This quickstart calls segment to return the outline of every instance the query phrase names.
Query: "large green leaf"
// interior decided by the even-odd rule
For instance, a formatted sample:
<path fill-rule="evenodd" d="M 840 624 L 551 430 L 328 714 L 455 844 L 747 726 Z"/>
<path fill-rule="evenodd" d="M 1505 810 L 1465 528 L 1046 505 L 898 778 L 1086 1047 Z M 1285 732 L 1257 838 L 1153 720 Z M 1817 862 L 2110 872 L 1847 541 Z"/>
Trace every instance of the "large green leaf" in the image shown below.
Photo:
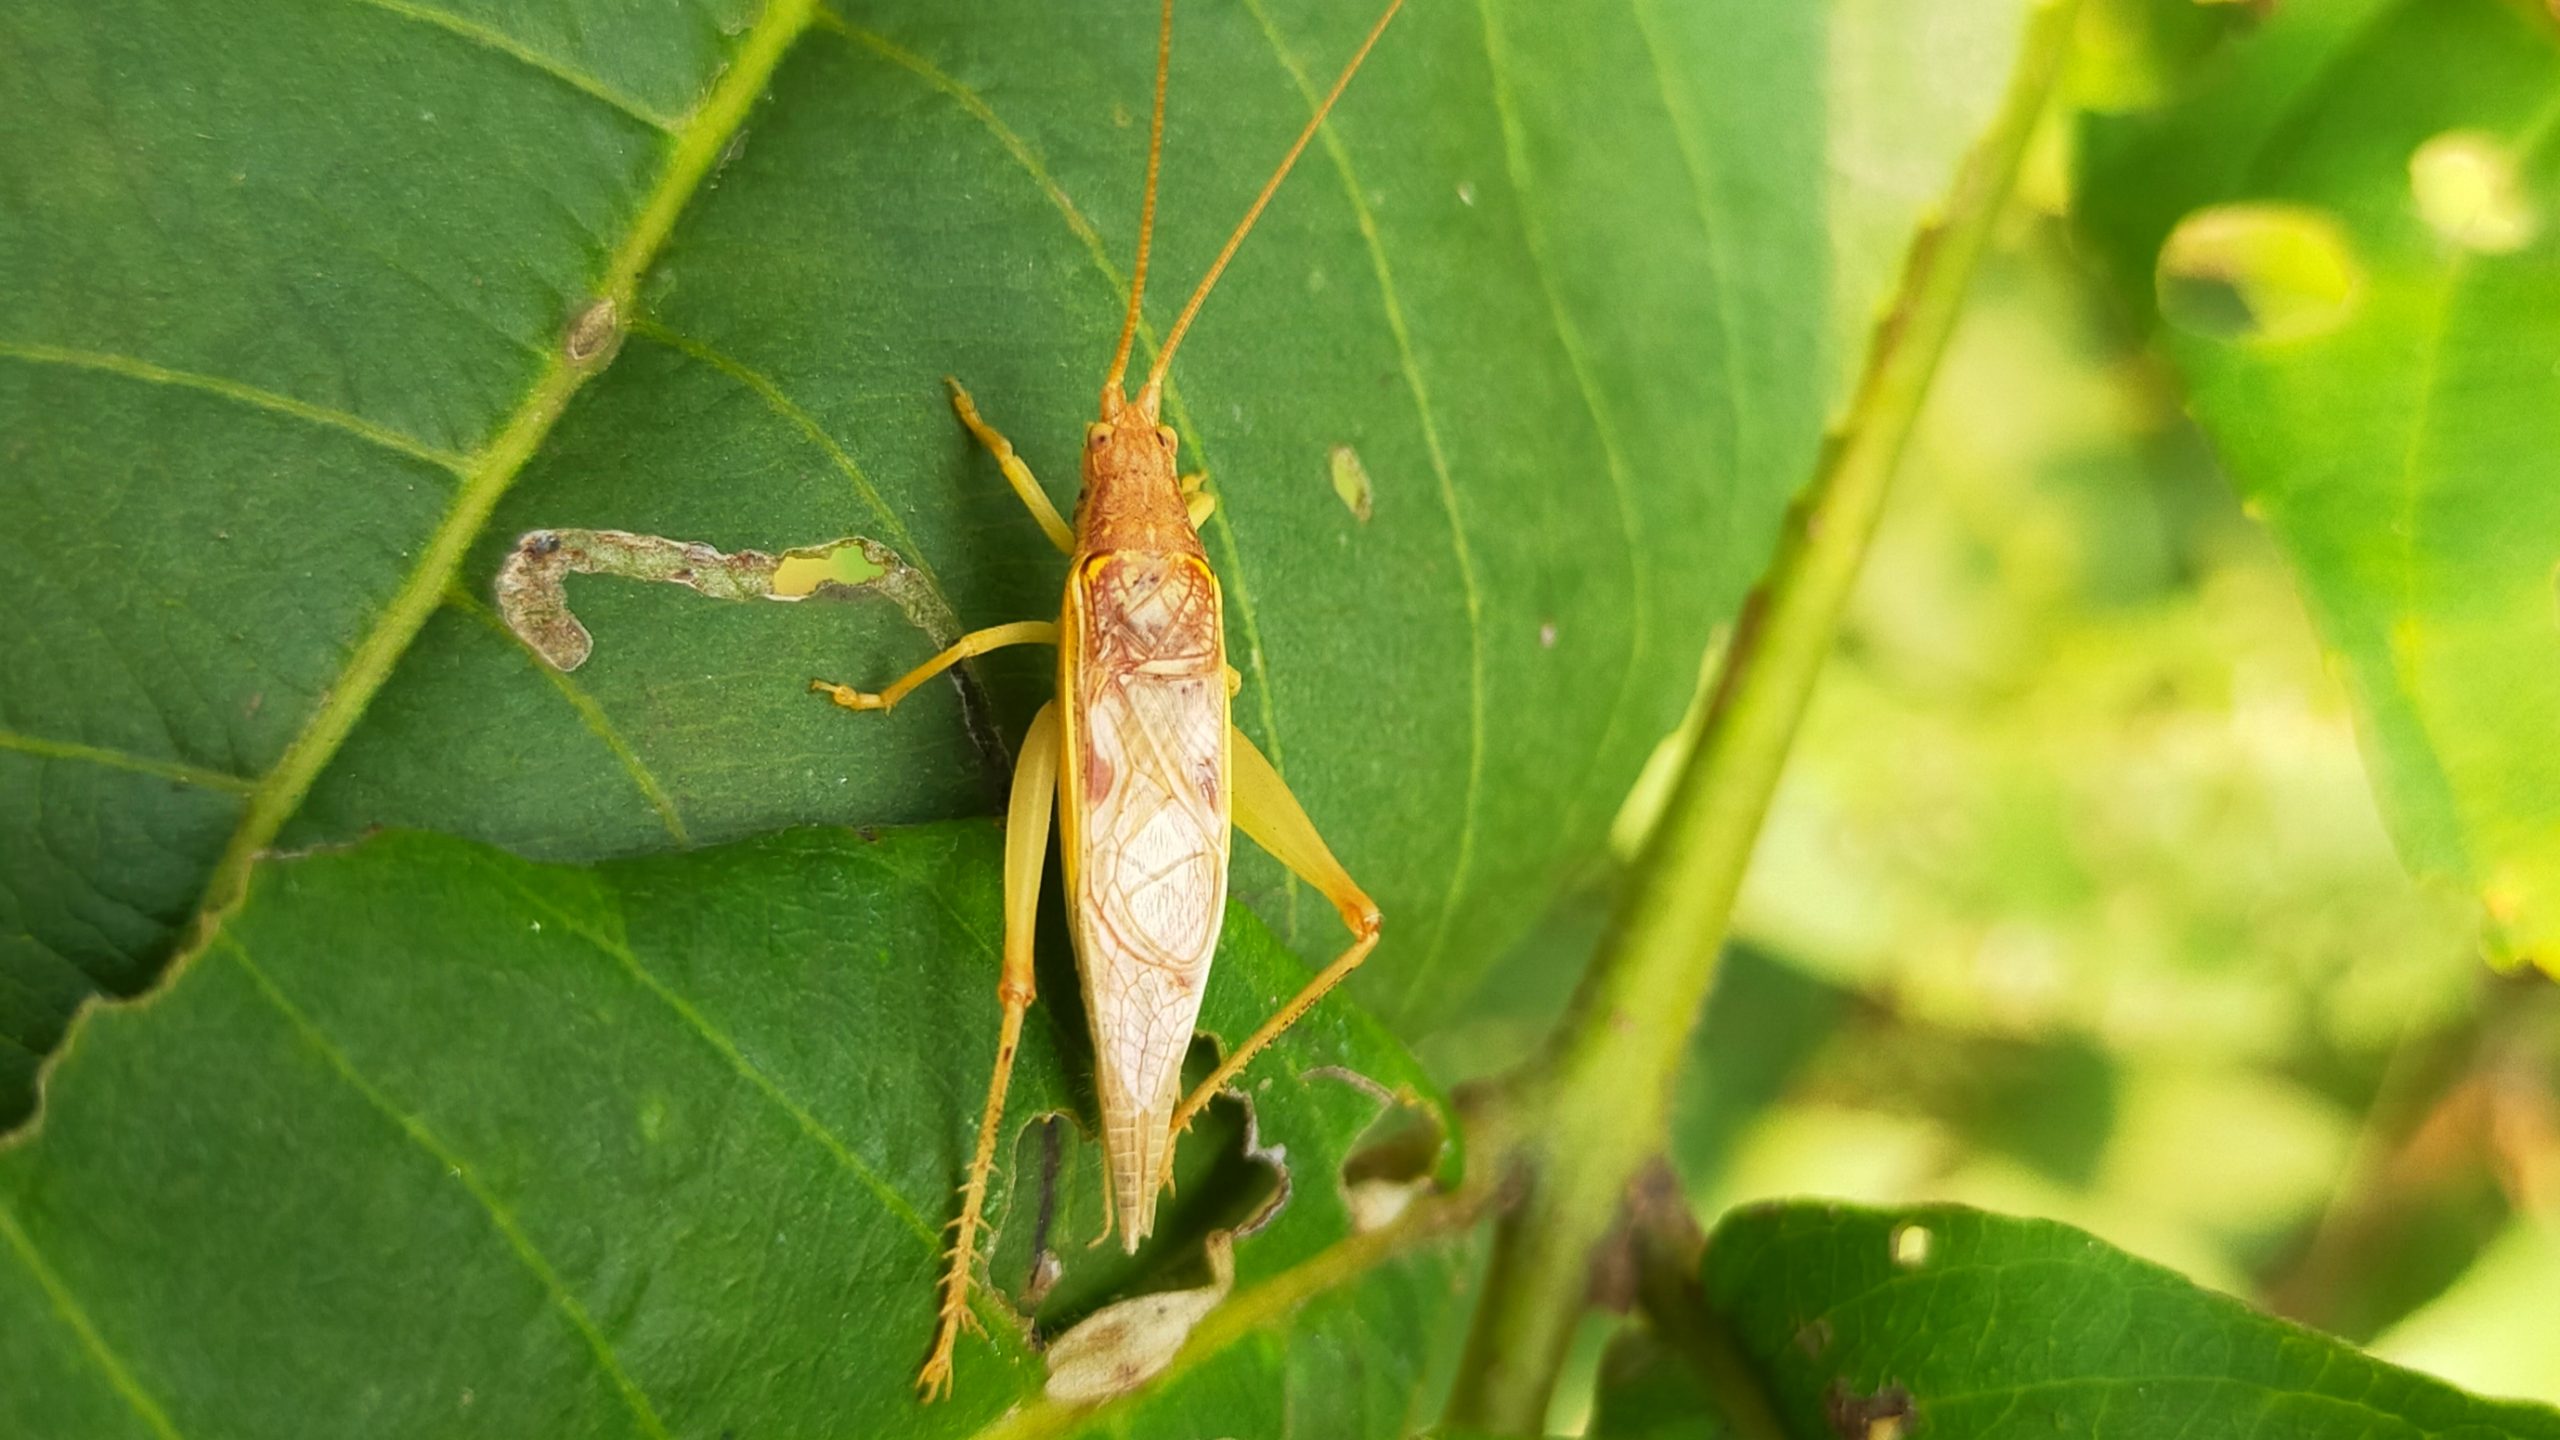
<path fill-rule="evenodd" d="M 1064 1434 L 1087 1423 L 1037 1403 L 1043 1368 L 997 1300 L 984 1304 L 993 1340 L 964 1342 L 956 1401 L 926 1412 L 907 1388 L 931 1330 L 936 1254 L 992 1057 L 1001 832 L 972 820 L 876 836 L 820 829 L 588 870 L 537 865 L 450 838 L 400 834 L 258 869 L 246 907 L 146 1005 L 98 1011 L 59 1058 L 42 1123 L 0 1153 L 0 1430 L 15 1436 L 973 1434 L 1025 1403 L 999 1434 Z M 1192 1434 L 1224 1407 L 1325 1417 L 1318 1434 L 1393 1435 L 1409 1421 L 1455 1259 L 1443 1248 L 1391 1249 L 1392 1229 L 1355 1233 L 1338 1171 L 1389 1092 L 1432 1104 L 1416 1071 L 1376 1025 L 1339 1000 L 1320 1008 L 1246 1075 L 1259 1145 L 1287 1175 L 1286 1205 L 1236 1247 L 1236 1290 L 1167 1378 L 1096 1420 L 1131 1434 Z M 1053 974 L 1015 1073 L 1013 1116 L 1082 1111 L 1084 1061 L 1071 974 Z M 1241 909 L 1223 943 L 1203 1029 L 1236 1037 L 1307 974 Z M 1217 1142 L 1195 1131 L 1175 1217 L 1195 1265 Z M 1015 1236 L 1030 1222 L 1040 1165 L 1007 1165 L 993 1214 Z M 1054 1220 L 1071 1279 L 1097 1263 L 1081 1244 L 1090 1201 Z M 1069 1164 L 1069 1192 L 1095 1178 Z"/>
<path fill-rule="evenodd" d="M 2141 1437 L 2360 1436 L 2375 1440 L 2524 1440 L 2560 1436 L 2560 1411 L 2475 1398 L 2439 1381 L 2368 1358 L 2343 1343 L 2259 1313 L 2067 1226 L 1940 1205 L 1892 1211 L 1793 1202 L 1736 1212 L 1717 1227 L 1700 1274 L 1707 1323 L 1697 1353 L 1732 1404 L 1803 1440 L 1912 1434 L 2006 1440 L 2010 1437 Z M 1617 1371 L 1627 1395 L 1603 1398 L 1601 1435 L 1657 1434 L 1677 1403 L 1678 1378 L 1650 1355 Z"/>
<path fill-rule="evenodd" d="M 2552 357 L 2560 345 L 2560 233 L 2549 207 L 2560 167 L 2560 45 L 2547 15 L 2498 0 L 2303 0 L 2285 5 L 2260 34 L 2217 58 L 2190 95 L 2162 111 L 2092 121 L 2081 205 L 2088 225 L 2130 291 L 2164 308 L 2163 342 L 2243 494 L 2288 551 L 2326 640 L 2341 656 L 2364 721 L 2372 769 L 2404 854 L 2418 870 L 2451 876 L 2482 902 L 2504 952 L 2560 970 L 2560 641 L 2552 568 L 2560 555 L 2560 411 L 2552 405 Z"/>
<path fill-rule="evenodd" d="M 532 527 L 597 526 L 770 551 L 859 532 L 904 551 L 956 624 L 1050 613 L 1062 568 L 947 411 L 939 377 L 961 375 L 1063 500 L 1110 336 L 1137 205 L 1153 7 L 895 4 L 832 12 L 795 0 L 653 6 L 110 2 L 0 7 L 0 287 L 0 513 L 17 622 L 0 634 L 0 1111 L 81 995 L 145 984 L 212 877 L 218 902 L 269 842 L 312 845 L 388 823 L 451 831 L 564 861 L 672 848 L 812 821 L 904 822 L 990 809 L 1001 736 L 1038 697 L 1036 661 L 988 661 L 992 712 L 969 724 L 941 686 L 889 717 L 845 717 L 804 694 L 811 675 L 877 682 L 928 649 L 891 605 L 718 606 L 672 588 L 579 580 L 572 598 L 600 640 L 585 670 L 548 674 L 493 623 L 488 586 L 508 538 Z M 1361 993 L 1408 1020 L 1448 1007 L 1597 845 L 1620 791 L 1689 695 L 1708 634 L 1756 570 L 1918 211 L 1937 196 L 2007 66 L 2015 0 L 1932 7 L 1634 1 L 1572 12 L 1510 0 L 1417 0 L 1265 220 L 1181 360 L 1172 414 L 1224 502 L 1207 543 L 1228 584 L 1241 713 L 1391 918 Z M 1159 275 L 1194 275 L 1368 19 L 1372 0 L 1249 3 L 1182 10 Z M 1255 858 L 1238 891 L 1305 948 L 1327 943 L 1333 916 Z M 1350 446 L 1374 488 L 1365 522 L 1335 494 L 1333 453 Z"/>

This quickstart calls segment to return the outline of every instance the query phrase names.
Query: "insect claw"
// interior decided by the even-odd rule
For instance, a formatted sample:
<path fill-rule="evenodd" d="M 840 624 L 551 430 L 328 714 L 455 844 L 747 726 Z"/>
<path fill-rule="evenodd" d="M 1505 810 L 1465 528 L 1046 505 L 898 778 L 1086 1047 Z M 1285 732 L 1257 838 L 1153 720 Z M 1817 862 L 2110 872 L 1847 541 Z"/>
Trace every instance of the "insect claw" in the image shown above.
<path fill-rule="evenodd" d="M 947 1398 L 952 1391 L 952 1366 L 948 1343 L 938 1344 L 935 1352 L 928 1360 L 915 1381 L 920 1400 L 926 1404 Z"/>
<path fill-rule="evenodd" d="M 858 711 L 869 710 L 889 711 L 895 703 L 880 694 L 861 691 L 836 683 L 813 679 L 809 686 L 810 692 L 826 695 L 840 706 Z"/>

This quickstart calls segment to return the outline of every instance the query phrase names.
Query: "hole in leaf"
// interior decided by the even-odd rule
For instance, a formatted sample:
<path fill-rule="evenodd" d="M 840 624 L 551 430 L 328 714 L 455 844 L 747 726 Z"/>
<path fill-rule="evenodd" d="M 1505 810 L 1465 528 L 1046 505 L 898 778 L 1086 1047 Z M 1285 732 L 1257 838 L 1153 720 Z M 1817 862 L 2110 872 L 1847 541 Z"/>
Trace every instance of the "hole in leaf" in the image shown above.
<path fill-rule="evenodd" d="M 2512 155 L 2495 136 L 2474 129 L 2441 133 L 2417 148 L 2409 162 L 2411 190 L 2420 218 L 2443 239 L 2466 250 L 2492 254 L 2512 253 L 2530 243 L 2538 228 L 2537 219 L 2524 194 Z"/>
<path fill-rule="evenodd" d="M 1896 1265 L 1906 1269 L 1916 1268 L 1925 1263 L 1929 1256 L 1933 1241 L 1932 1233 L 1924 1226 L 1917 1224 L 1902 1224 L 1892 1231 L 1889 1242 L 1892 1258 Z"/>
<path fill-rule="evenodd" d="M 1156 1229 L 1134 1255 L 1124 1253 L 1115 1239 L 1092 1244 L 1104 1232 L 1106 1173 L 1102 1148 L 1077 1119 L 1052 1113 L 1024 1125 L 1006 1157 L 1011 1194 L 991 1252 L 989 1272 L 1042 1336 L 1060 1336 L 1106 1307 L 1146 1293 L 1199 1287 L 1209 1279 L 1202 1257 L 1212 1236 L 1248 1237 L 1287 1203 L 1291 1182 L 1284 1154 L 1260 1141 L 1251 1104 L 1230 1094 L 1214 1100 L 1176 1147 L 1173 1190 L 1159 1200 Z M 1203 1078 L 1215 1062 L 1211 1045 L 1195 1045 L 1187 1080 Z"/>
<path fill-rule="evenodd" d="M 796 601 L 812 597 L 844 599 L 875 591 L 894 600 L 928 636 L 942 632 L 914 573 L 892 549 L 863 537 L 849 537 L 773 555 L 748 549 L 729 554 L 707 544 L 613 530 L 545 529 L 522 534 L 502 564 L 494 586 L 500 616 L 517 637 L 554 668 L 569 672 L 583 665 L 593 650 L 593 636 L 568 610 L 564 581 L 570 574 L 593 574 L 685 586 L 713 599 Z"/>
<path fill-rule="evenodd" d="M 1393 1091 L 1366 1076 L 1337 1066 L 1308 1071 L 1308 1079 L 1324 1078 L 1342 1081 L 1376 1097 L 1382 1106 L 1345 1155 L 1338 1177 L 1343 1198 L 1355 1230 L 1364 1233 L 1389 1226 L 1434 1185 L 1447 1148 L 1448 1134 L 1440 1114 L 1408 1095 Z"/>
<path fill-rule="evenodd" d="M 2156 281 L 2158 301 L 2163 316 L 2184 330 L 2217 339 L 2263 342 L 2297 340 L 2333 331 L 2350 317 L 2362 290 L 2362 277 L 2345 234 L 2330 215 L 2308 207 L 2274 204 L 2231 204 L 2196 210 L 2180 222 L 2160 251 Z"/>
<path fill-rule="evenodd" d="M 1860 1394 L 1843 1381 L 1835 1380 L 1825 1394 L 1825 1417 L 1840 1440 L 1901 1440 L 1916 1421 L 1916 1406 L 1910 1391 L 1898 1384 L 1887 1384 L 1871 1394 Z"/>
<path fill-rule="evenodd" d="M 1222 1230 L 1208 1236 L 1203 1255 L 1210 1274 L 1205 1285 L 1138 1296 L 1105 1306 L 1057 1338 L 1046 1355 L 1050 1371 L 1044 1393 L 1048 1399 L 1069 1403 L 1090 1403 L 1128 1392 L 1164 1370 L 1194 1328 L 1225 1299 L 1233 1285 L 1232 1235 Z"/>

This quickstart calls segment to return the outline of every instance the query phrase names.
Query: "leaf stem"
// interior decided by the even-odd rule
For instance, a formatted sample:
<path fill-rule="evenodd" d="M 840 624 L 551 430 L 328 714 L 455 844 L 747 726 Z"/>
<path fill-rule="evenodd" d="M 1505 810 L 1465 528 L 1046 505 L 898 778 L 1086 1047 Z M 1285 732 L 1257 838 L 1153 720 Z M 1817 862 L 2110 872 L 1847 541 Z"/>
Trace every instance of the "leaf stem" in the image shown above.
<path fill-rule="evenodd" d="M 2076 0 L 2043 0 L 2031 18 L 2003 107 L 1960 171 L 1941 218 L 1915 235 L 1894 299 L 1879 321 L 1846 420 L 1828 439 L 1811 484 L 1790 510 L 1769 570 L 1745 607 L 1700 731 L 1572 1005 L 1544 1053 L 1516 1083 L 1523 1115 L 1519 1202 L 1499 1221 L 1484 1289 L 1450 1406 L 1451 1422 L 1499 1434 L 1538 1435 L 1583 1306 L 1594 1251 L 1616 1224 L 1629 1181 L 1662 1144 L 1670 1083 L 1714 976 L 1740 882 L 1790 746 L 1878 520 L 1898 461 L 1960 310 L 1964 294 L 2066 57 Z"/>
<path fill-rule="evenodd" d="M 1657 1156 L 1641 1171 L 1629 1190 L 1628 1242 L 1635 1279 L 1635 1299 L 1652 1331 L 1668 1348 L 1689 1363 L 1716 1404 L 1715 1420 L 1736 1440 L 1786 1440 L 1765 1380 L 1754 1372 L 1727 1319 L 1707 1305 L 1700 1273 L 1707 1240 L 1668 1161 Z"/>

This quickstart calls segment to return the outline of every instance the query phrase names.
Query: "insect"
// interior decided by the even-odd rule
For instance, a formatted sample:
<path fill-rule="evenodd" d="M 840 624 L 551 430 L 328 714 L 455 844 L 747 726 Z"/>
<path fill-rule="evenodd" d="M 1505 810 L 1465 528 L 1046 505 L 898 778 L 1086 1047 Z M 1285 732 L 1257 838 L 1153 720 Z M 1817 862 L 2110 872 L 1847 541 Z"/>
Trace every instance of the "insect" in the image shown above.
<path fill-rule="evenodd" d="M 1172 327 L 1133 399 L 1124 384 L 1141 313 L 1160 168 L 1174 3 L 1164 0 L 1160 25 L 1140 233 L 1124 322 L 1081 453 L 1082 489 L 1070 528 L 1007 439 L 982 418 L 965 387 L 948 382 L 958 418 L 992 453 L 1008 483 L 1070 563 L 1060 616 L 975 630 L 877 693 L 817 680 L 811 688 L 854 710 L 885 710 L 950 665 L 1004 646 L 1043 643 L 1057 646 L 1057 696 L 1037 713 L 1020 748 L 1007 814 L 999 1046 L 941 1284 L 936 1336 L 916 1384 L 926 1400 L 949 1394 L 959 1331 L 977 1323 L 968 1303 L 1009 1078 L 1034 986 L 1032 934 L 1055 801 L 1071 933 L 1091 1024 L 1111 1220 L 1129 1251 L 1150 1233 L 1178 1135 L 1229 1079 L 1367 957 L 1381 935 L 1381 911 L 1344 870 L 1274 768 L 1228 718 L 1238 676 L 1225 662 L 1221 589 L 1196 532 L 1214 504 L 1198 477 L 1179 474 L 1177 434 L 1158 417 L 1170 360 L 1222 272 L 1403 3 L 1390 0 L 1213 262 Z M 1231 828 L 1240 829 L 1336 904 L 1353 942 L 1184 1097 L 1179 1084 L 1224 913 Z"/>

